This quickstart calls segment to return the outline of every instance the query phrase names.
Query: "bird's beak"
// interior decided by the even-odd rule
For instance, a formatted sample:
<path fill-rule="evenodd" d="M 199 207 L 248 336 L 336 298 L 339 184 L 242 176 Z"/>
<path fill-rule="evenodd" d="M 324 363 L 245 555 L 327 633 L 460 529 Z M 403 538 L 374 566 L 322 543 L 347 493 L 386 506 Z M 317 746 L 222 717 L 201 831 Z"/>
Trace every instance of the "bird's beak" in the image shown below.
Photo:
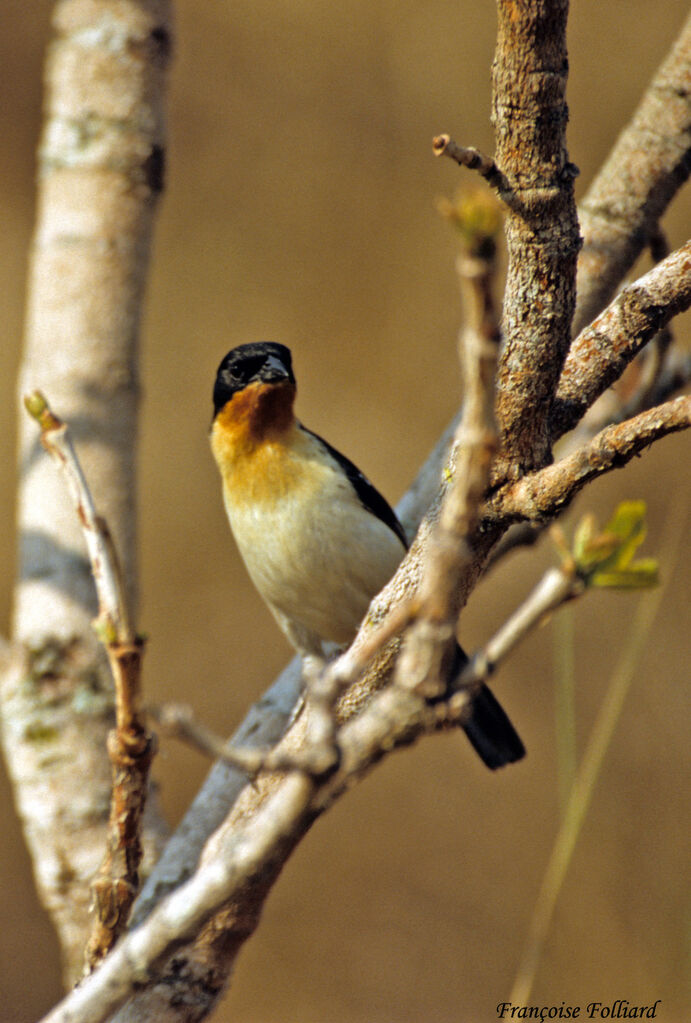
<path fill-rule="evenodd" d="M 261 369 L 259 375 L 260 381 L 268 383 L 277 382 L 291 378 L 289 372 L 281 361 L 274 356 L 269 356 L 266 360 Z"/>

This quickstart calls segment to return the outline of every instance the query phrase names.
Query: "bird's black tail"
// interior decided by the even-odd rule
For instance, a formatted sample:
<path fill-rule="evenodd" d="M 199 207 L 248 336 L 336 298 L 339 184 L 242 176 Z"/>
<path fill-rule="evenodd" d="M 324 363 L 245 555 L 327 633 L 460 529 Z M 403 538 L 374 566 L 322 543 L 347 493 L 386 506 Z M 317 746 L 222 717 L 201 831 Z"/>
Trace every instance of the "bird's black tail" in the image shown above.
<path fill-rule="evenodd" d="M 469 719 L 461 725 L 472 745 L 487 767 L 493 770 L 521 759 L 525 754 L 525 747 L 499 702 L 487 686 L 483 685 L 473 700 Z"/>
<path fill-rule="evenodd" d="M 517 761 L 525 756 L 525 747 L 504 710 L 488 686 L 483 685 L 474 697 L 468 719 L 461 724 L 472 745 L 487 767 L 493 770 Z M 467 661 L 465 654 L 459 646 L 454 673 L 458 672 Z"/>

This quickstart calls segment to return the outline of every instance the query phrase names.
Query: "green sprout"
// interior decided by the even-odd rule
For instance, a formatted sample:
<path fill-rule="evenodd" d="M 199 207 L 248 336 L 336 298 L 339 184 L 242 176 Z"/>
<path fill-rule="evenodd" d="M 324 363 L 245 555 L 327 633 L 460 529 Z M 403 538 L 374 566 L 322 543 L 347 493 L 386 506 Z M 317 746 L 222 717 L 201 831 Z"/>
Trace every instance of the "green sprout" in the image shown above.
<path fill-rule="evenodd" d="M 636 552 L 646 537 L 646 504 L 642 501 L 625 501 L 618 505 L 608 523 L 600 530 L 593 514 L 586 514 L 574 530 L 573 549 L 567 553 L 577 573 L 590 588 L 642 589 L 657 586 L 659 581 L 657 560 L 653 558 L 634 559 Z M 566 553 L 562 547 L 561 555 L 563 560 Z"/>

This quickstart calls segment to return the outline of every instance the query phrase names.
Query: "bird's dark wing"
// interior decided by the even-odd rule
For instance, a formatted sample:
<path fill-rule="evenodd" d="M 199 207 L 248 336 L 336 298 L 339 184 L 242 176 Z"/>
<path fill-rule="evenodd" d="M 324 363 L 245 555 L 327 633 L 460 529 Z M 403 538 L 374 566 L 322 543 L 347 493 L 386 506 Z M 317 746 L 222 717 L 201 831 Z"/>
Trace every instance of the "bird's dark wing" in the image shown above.
<path fill-rule="evenodd" d="M 504 710 L 487 686 L 483 685 L 474 696 L 466 720 L 462 722 L 462 726 L 475 750 L 489 768 L 495 769 L 521 759 L 525 754 L 525 748 Z M 312 431 L 305 430 L 322 445 L 340 466 L 352 485 L 363 507 L 382 521 L 397 535 L 406 550 L 407 542 L 402 526 L 388 503 L 370 482 L 352 462 Z M 468 658 L 457 643 L 452 678 L 460 671 Z"/>
<path fill-rule="evenodd" d="M 359 469 L 348 459 L 320 436 L 302 426 L 300 427 L 312 436 L 325 447 L 328 452 L 341 467 L 356 492 L 358 498 L 365 509 L 385 523 L 399 538 L 403 546 L 407 551 L 408 543 L 404 530 L 395 513 L 386 500 Z"/>

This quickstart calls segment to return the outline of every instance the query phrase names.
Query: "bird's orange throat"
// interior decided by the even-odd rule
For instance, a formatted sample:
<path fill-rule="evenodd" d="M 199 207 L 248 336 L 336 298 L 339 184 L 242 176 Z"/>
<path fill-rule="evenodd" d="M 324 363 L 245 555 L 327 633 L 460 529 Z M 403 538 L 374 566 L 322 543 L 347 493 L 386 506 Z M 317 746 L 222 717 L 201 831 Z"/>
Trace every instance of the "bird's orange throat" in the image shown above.
<path fill-rule="evenodd" d="M 273 439 L 278 439 L 295 424 L 293 409 L 296 390 L 292 381 L 283 382 L 267 384 L 259 382 L 250 384 L 231 398 L 215 418 L 212 428 L 212 447 L 217 460 L 230 462 L 249 453 L 258 446 Z"/>

